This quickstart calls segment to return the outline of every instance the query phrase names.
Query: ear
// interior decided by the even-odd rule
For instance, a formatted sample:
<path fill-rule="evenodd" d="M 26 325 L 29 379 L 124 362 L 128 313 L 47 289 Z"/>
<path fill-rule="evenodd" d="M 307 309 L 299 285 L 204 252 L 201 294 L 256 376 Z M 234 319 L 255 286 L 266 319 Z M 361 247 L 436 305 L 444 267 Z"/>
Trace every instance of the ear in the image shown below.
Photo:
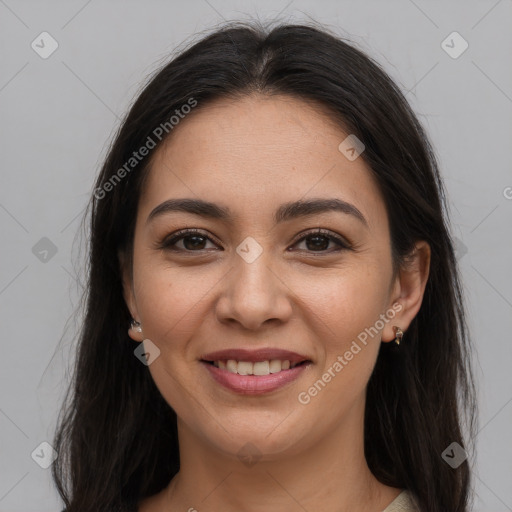
<path fill-rule="evenodd" d="M 118 253 L 118 257 L 122 279 L 123 297 L 133 319 L 140 321 L 139 315 L 137 310 L 135 298 L 133 290 L 133 282 L 131 272 L 128 263 L 129 263 L 125 253 L 121 249 Z M 129 326 L 128 331 L 129 336 L 135 341 L 143 341 L 143 337 L 142 333 Z"/>
<path fill-rule="evenodd" d="M 425 289 L 428 279 L 430 269 L 431 251 L 429 244 L 425 241 L 418 241 L 413 250 L 407 257 L 405 267 L 400 269 L 394 284 L 393 291 L 391 296 L 392 300 L 388 307 L 395 303 L 399 303 L 402 307 L 391 321 L 387 323 L 382 333 L 382 342 L 388 342 L 393 341 L 396 337 L 396 333 L 393 327 L 396 326 L 402 329 L 405 333 L 421 307 Z"/>

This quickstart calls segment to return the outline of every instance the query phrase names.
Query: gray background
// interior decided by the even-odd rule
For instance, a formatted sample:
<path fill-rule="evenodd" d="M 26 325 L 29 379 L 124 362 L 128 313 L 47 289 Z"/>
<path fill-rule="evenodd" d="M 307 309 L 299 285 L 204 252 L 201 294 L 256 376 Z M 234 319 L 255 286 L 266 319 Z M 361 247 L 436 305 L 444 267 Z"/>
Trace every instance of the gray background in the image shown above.
<path fill-rule="evenodd" d="M 75 311 L 81 286 L 83 257 L 77 237 L 84 208 L 111 136 L 145 78 L 184 41 L 226 19 L 272 18 L 279 14 L 283 21 L 298 22 L 312 18 L 327 24 L 378 60 L 398 83 L 426 127 L 436 149 L 449 194 L 453 229 L 458 239 L 458 255 L 467 295 L 470 326 L 476 347 L 475 360 L 479 384 L 480 424 L 477 440 L 475 511 L 494 512 L 512 510 L 512 443 L 510 436 L 512 421 L 511 333 L 512 325 L 512 187 L 511 147 L 512 139 L 512 0 L 470 1 L 258 1 L 192 0 L 188 3 L 155 1 L 30 1 L 0 0 L 0 124 L 1 156 L 0 221 L 1 232 L 0 273 L 0 340 L 3 356 L 0 360 L 0 511 L 60 511 L 49 469 L 42 469 L 30 456 L 41 442 L 51 440 L 73 357 L 73 341 L 80 317 Z M 60 46 L 51 56 L 44 60 L 30 46 L 43 30 L 49 32 Z M 455 60 L 446 53 L 440 43 L 455 30 L 470 44 L 467 50 Z"/>

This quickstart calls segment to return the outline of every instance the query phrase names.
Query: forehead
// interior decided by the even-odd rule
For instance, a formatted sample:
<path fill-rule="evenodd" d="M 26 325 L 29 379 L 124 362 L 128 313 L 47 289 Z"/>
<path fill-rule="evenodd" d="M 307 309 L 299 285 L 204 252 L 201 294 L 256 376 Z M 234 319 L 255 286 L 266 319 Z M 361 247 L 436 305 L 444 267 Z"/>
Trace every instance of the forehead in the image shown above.
<path fill-rule="evenodd" d="M 146 185 L 141 197 L 140 211 L 146 213 L 166 199 L 181 197 L 197 197 L 224 205 L 236 213 L 263 214 L 263 208 L 273 208 L 284 202 L 311 197 L 336 197 L 354 204 L 360 209 L 371 224 L 386 215 L 385 207 L 379 190 L 369 168 L 361 157 L 351 161 L 337 148 L 348 135 L 321 107 L 292 97 L 251 95 L 240 99 L 221 99 L 195 110 L 174 127 L 171 137 L 158 149 L 153 157 Z"/>

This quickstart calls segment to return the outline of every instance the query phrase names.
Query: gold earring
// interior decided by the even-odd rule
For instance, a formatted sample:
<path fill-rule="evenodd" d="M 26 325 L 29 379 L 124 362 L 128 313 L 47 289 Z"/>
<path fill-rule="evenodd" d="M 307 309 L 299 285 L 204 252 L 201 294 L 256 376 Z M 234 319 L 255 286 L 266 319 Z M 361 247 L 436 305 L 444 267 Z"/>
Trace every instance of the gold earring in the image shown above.
<path fill-rule="evenodd" d="M 395 326 L 394 327 L 396 333 L 396 337 L 394 341 L 397 346 L 399 346 L 404 334 L 402 330 L 399 327 Z"/>

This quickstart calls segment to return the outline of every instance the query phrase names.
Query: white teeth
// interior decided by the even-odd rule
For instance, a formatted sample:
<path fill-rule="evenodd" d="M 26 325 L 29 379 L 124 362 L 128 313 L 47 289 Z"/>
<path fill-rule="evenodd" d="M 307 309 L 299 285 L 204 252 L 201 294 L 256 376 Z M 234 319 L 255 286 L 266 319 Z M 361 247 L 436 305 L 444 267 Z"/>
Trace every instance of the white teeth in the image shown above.
<path fill-rule="evenodd" d="M 250 362 L 238 361 L 238 366 L 237 373 L 241 375 L 249 375 L 253 374 L 253 364 L 254 363 Z"/>
<path fill-rule="evenodd" d="M 237 361 L 233 360 L 228 360 L 226 363 L 226 370 L 232 373 L 237 373 L 238 368 L 238 364 Z"/>
<path fill-rule="evenodd" d="M 253 365 L 253 374 L 256 375 L 268 375 L 270 372 L 269 365 L 269 361 L 263 361 L 261 362 L 255 362 Z"/>
<path fill-rule="evenodd" d="M 275 360 L 270 360 L 255 362 L 254 363 L 246 361 L 227 360 L 227 361 L 222 360 L 214 361 L 213 365 L 221 369 L 227 370 L 228 372 L 237 373 L 240 375 L 255 375 L 259 376 L 277 373 L 283 370 L 287 370 L 295 367 L 298 363 L 292 363 L 288 360 L 282 360 L 273 359 Z"/>
<path fill-rule="evenodd" d="M 270 365 L 269 372 L 272 373 L 276 373 L 280 371 L 281 371 L 282 367 L 281 361 L 279 360 L 275 360 L 275 359 L 270 361 Z"/>

